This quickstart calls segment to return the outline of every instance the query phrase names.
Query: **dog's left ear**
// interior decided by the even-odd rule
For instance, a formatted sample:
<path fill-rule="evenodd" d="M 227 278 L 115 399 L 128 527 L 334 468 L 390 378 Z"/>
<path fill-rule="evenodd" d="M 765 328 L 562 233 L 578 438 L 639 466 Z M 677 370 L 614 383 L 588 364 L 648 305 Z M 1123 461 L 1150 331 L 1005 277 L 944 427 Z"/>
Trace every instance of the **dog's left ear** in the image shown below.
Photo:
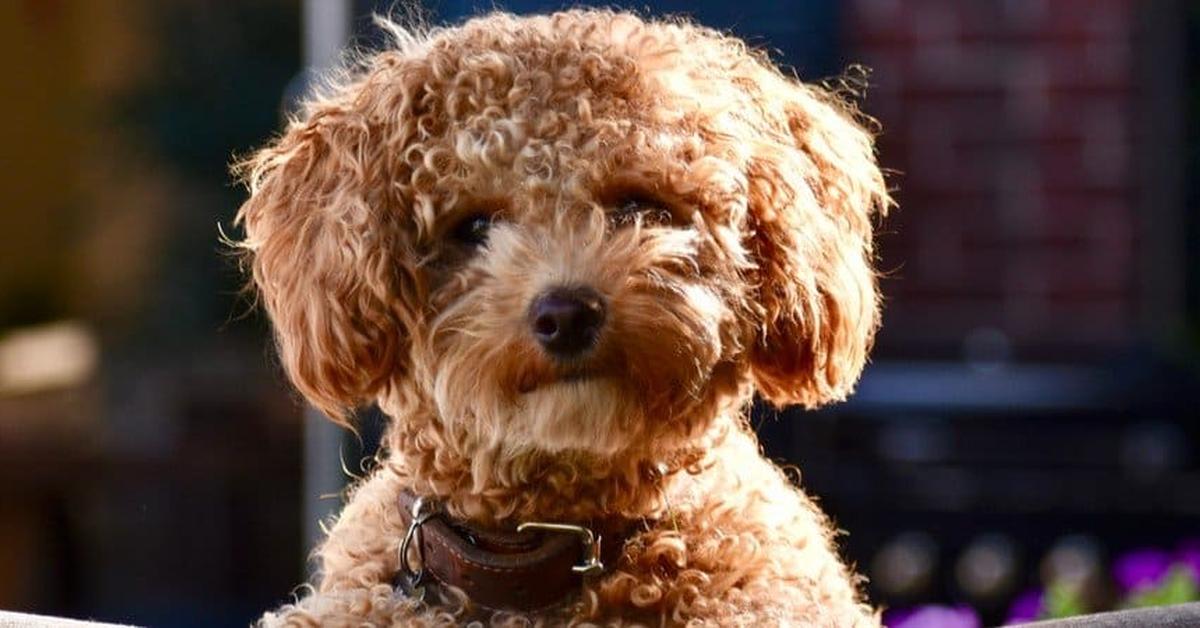
<path fill-rule="evenodd" d="M 883 176 L 875 160 L 873 135 L 859 121 L 858 113 L 826 90 L 777 77 L 779 81 L 761 96 L 766 138 L 753 144 L 748 170 L 751 235 L 748 244 L 756 263 L 760 327 L 750 354 L 752 373 L 760 393 L 777 407 L 797 403 L 810 408 L 845 398 L 856 383 L 867 358 L 879 320 L 879 297 L 873 265 L 872 214 L 885 211 L 890 201 Z"/>

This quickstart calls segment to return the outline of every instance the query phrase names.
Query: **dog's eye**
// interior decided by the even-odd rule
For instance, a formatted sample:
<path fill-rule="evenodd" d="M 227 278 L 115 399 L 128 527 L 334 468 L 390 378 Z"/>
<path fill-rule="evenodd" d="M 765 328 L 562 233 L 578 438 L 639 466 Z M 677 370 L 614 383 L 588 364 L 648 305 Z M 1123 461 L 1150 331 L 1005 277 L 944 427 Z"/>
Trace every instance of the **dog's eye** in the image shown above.
<path fill-rule="evenodd" d="M 482 214 L 477 214 L 466 217 L 455 226 L 450 235 L 457 242 L 471 246 L 479 246 L 485 243 L 493 221 L 490 216 Z"/>
<path fill-rule="evenodd" d="M 620 198 L 612 205 L 612 209 L 609 215 L 612 221 L 618 224 L 624 224 L 632 222 L 640 217 L 643 223 L 654 224 L 670 224 L 673 220 L 672 212 L 663 202 L 643 194 L 630 194 Z"/>

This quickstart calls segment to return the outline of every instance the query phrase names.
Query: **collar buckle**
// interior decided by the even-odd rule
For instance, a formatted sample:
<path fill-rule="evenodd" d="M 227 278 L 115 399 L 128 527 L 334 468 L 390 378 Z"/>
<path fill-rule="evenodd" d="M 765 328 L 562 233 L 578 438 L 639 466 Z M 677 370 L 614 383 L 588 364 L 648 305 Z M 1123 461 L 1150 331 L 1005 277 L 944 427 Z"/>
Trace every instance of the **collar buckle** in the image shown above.
<path fill-rule="evenodd" d="M 541 530 L 559 533 L 573 534 L 579 537 L 583 548 L 583 562 L 572 567 L 572 572 L 587 577 L 600 575 L 604 572 L 605 568 L 601 558 L 601 544 L 602 538 L 587 527 L 570 524 L 543 522 L 525 522 L 517 525 L 517 532 L 521 533 L 527 530 Z"/>

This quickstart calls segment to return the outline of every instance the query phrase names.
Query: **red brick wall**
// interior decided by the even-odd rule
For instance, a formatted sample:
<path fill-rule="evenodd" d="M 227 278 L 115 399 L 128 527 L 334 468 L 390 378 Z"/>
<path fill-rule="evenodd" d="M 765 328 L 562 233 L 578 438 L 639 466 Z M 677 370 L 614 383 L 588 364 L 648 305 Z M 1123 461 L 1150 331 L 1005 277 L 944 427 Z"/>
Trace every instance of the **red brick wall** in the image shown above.
<path fill-rule="evenodd" d="M 884 268 L 893 274 L 883 285 L 888 296 L 880 348 L 884 354 L 919 354 L 936 346 L 955 351 L 974 330 L 999 329 L 1018 351 L 1115 346 L 1128 342 L 1133 331 L 1137 290 L 1134 155 L 1131 136 L 1136 105 L 1133 72 L 1134 0 L 852 0 L 845 23 L 848 57 L 874 70 L 865 108 L 883 123 L 882 163 L 901 172 L 893 178 L 900 204 L 880 239 Z"/>

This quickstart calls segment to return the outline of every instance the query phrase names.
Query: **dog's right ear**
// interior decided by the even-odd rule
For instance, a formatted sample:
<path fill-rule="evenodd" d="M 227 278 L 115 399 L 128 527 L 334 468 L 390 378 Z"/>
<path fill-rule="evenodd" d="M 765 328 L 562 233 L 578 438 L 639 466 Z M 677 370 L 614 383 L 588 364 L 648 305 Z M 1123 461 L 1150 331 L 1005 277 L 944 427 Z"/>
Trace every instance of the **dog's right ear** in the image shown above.
<path fill-rule="evenodd" d="M 389 382 L 404 373 L 408 350 L 406 329 L 410 328 L 413 309 L 411 256 L 397 208 L 389 206 L 384 164 L 390 163 L 380 133 L 360 112 L 332 105 L 311 107 L 307 119 L 292 122 L 283 136 L 236 167 L 251 192 L 235 219 L 244 226 L 245 240 L 234 244 L 247 253 L 257 289 L 273 323 L 280 357 L 288 376 L 305 398 L 335 421 L 346 425 L 352 409 L 374 400 Z"/>

